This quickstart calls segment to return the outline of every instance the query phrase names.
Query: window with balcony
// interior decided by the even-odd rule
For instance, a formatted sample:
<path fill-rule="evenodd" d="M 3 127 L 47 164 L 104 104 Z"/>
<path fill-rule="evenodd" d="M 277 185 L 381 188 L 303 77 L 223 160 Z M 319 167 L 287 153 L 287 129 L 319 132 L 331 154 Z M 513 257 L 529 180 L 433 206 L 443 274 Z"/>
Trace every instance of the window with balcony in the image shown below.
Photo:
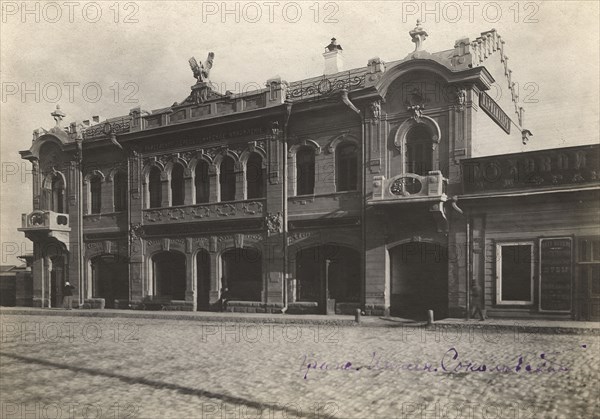
<path fill-rule="evenodd" d="M 315 178 L 315 159 L 314 150 L 309 147 L 301 147 L 296 154 L 296 195 L 310 195 L 314 194 Z"/>
<path fill-rule="evenodd" d="M 102 210 L 102 178 L 98 175 L 96 175 L 90 178 L 90 213 L 93 214 L 100 214 Z"/>
<path fill-rule="evenodd" d="M 195 168 L 195 184 L 196 204 L 209 203 L 210 184 L 209 173 L 209 163 L 203 160 L 199 160 Z"/>
<path fill-rule="evenodd" d="M 127 181 L 127 177 L 126 173 L 122 171 L 118 171 L 114 176 L 113 183 L 113 187 L 114 211 L 116 212 L 127 211 L 127 190 L 128 186 Z"/>
<path fill-rule="evenodd" d="M 265 179 L 262 156 L 257 153 L 252 153 L 247 162 L 246 171 L 247 193 L 247 199 L 255 199 L 264 197 L 265 183 Z"/>
<path fill-rule="evenodd" d="M 172 201 L 171 205 L 174 206 L 184 205 L 185 195 L 184 168 L 180 163 L 174 163 L 171 174 L 171 195 Z"/>
<path fill-rule="evenodd" d="M 405 165 L 405 172 L 423 176 L 428 174 L 429 171 L 433 170 L 432 163 L 432 147 L 433 139 L 427 127 L 423 125 L 416 125 L 407 133 L 406 138 Z"/>
<path fill-rule="evenodd" d="M 160 169 L 156 167 L 152 167 L 149 174 L 148 186 L 149 198 L 149 208 L 157 208 L 161 207 L 162 203 L 161 174 Z"/>
<path fill-rule="evenodd" d="M 357 189 L 358 171 L 358 156 L 357 147 L 354 143 L 347 142 L 339 144 L 335 151 L 336 159 L 336 189 L 338 192 L 347 191 L 353 191 Z"/>
<path fill-rule="evenodd" d="M 65 187 L 64 182 L 61 176 L 55 175 L 52 180 L 51 187 L 51 198 L 50 209 L 57 213 L 65 213 Z"/>
<path fill-rule="evenodd" d="M 235 162 L 231 156 L 225 156 L 221 162 L 220 167 L 220 201 L 231 201 L 235 200 L 236 184 Z"/>

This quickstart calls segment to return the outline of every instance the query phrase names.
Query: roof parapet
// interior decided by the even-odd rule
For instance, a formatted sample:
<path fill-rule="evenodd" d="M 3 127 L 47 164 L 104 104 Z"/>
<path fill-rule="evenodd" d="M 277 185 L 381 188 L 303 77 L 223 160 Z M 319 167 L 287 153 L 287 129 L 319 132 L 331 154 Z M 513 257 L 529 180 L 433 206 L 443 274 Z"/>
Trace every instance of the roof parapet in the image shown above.
<path fill-rule="evenodd" d="M 485 60 L 498 50 L 500 53 L 500 58 L 501 62 L 504 66 L 504 73 L 508 81 L 508 86 L 514 106 L 514 111 L 519 121 L 520 126 L 524 125 L 523 117 L 524 113 L 518 103 L 519 99 L 516 83 L 512 81 L 512 71 L 508 66 L 508 58 L 505 54 L 504 49 L 505 42 L 495 29 L 483 32 L 475 40 L 471 41 L 467 37 L 456 40 L 454 47 L 454 52 L 451 61 L 451 65 L 460 70 L 479 66 L 484 64 Z"/>

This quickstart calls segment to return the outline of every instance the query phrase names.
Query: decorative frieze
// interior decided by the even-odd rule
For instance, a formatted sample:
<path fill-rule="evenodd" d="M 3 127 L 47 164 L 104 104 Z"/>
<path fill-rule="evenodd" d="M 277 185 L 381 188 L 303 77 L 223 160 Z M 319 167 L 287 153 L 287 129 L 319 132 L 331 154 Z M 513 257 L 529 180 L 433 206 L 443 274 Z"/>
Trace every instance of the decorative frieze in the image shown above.
<path fill-rule="evenodd" d="M 287 92 L 287 99 L 303 99 L 312 97 L 317 98 L 335 93 L 344 90 L 353 90 L 364 87 L 365 81 L 365 74 L 357 74 L 349 71 L 335 78 L 322 77 L 306 81 L 291 83 L 290 87 Z"/>
<path fill-rule="evenodd" d="M 208 219 L 231 218 L 243 218 L 263 215 L 264 204 L 260 201 L 240 201 L 242 202 L 204 204 L 185 207 L 156 209 L 148 209 L 143 211 L 144 224 L 155 223 L 184 222 L 203 220 Z"/>
<path fill-rule="evenodd" d="M 288 245 L 292 244 L 299 241 L 306 239 L 310 237 L 315 233 L 312 232 L 292 232 L 288 234 Z"/>
<path fill-rule="evenodd" d="M 144 167 L 154 162 L 158 162 L 164 166 L 168 163 L 178 160 L 182 160 L 189 165 L 190 161 L 203 155 L 209 157 L 212 161 L 219 155 L 229 152 L 233 152 L 238 158 L 246 151 L 254 151 L 258 149 L 266 153 L 266 142 L 263 140 L 256 140 L 254 141 L 220 145 L 211 147 L 207 147 L 175 153 L 168 153 L 152 156 L 148 156 L 143 159 Z"/>

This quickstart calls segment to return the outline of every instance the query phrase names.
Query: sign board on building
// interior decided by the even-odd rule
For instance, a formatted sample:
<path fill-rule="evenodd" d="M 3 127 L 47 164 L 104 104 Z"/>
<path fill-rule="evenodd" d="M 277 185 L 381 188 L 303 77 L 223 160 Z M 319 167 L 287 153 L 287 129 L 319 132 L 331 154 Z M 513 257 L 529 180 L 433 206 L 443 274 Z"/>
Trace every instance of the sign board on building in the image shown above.
<path fill-rule="evenodd" d="M 539 292 L 539 307 L 540 311 L 551 312 L 571 312 L 572 256 L 572 239 L 569 237 L 561 237 L 559 238 L 542 238 L 539 245 L 540 253 Z"/>
<path fill-rule="evenodd" d="M 479 105 L 507 134 L 510 134 L 511 121 L 507 114 L 503 111 L 497 103 L 485 92 L 481 92 L 480 96 Z"/>

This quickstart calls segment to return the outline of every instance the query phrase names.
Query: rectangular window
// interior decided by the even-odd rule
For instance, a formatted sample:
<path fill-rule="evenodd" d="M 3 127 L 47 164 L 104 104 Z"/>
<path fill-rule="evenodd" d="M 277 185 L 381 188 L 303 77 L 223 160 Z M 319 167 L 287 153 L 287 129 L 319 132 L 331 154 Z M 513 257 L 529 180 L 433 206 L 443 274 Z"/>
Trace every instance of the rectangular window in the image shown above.
<path fill-rule="evenodd" d="M 496 280 L 496 304 L 507 305 L 529 305 L 533 303 L 533 251 L 534 247 L 533 242 L 520 242 L 518 243 L 500 243 L 496 245 L 496 271 L 497 275 Z"/>
<path fill-rule="evenodd" d="M 578 239 L 577 248 L 577 282 L 575 298 L 576 298 L 576 316 L 577 320 L 598 321 L 600 318 L 600 238 L 596 237 L 586 237 Z"/>
<path fill-rule="evenodd" d="M 569 237 L 560 237 L 556 238 L 541 238 L 539 242 L 539 310 L 551 312 L 571 312 L 572 282 L 573 278 L 572 271 L 572 239 Z"/>

